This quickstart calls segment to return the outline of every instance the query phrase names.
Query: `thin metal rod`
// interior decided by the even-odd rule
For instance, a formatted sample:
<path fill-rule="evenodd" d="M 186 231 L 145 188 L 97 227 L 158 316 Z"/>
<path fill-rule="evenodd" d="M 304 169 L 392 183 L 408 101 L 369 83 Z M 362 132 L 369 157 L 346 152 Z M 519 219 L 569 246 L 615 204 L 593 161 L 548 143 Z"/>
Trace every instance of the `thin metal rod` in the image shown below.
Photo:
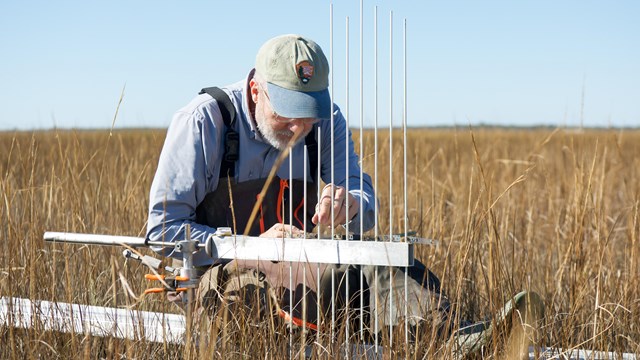
<path fill-rule="evenodd" d="M 389 24 L 389 236 L 392 237 L 393 233 L 393 152 L 393 11 L 390 11 Z M 389 293 L 389 309 L 390 319 L 389 324 L 390 344 L 393 343 L 393 330 L 392 326 L 393 320 L 393 299 L 394 295 L 393 288 L 393 268 L 390 268 L 389 287 L 391 290 Z"/>
<path fill-rule="evenodd" d="M 363 113 L 364 111 L 364 101 L 363 94 L 364 90 L 363 83 L 363 25 L 364 21 L 363 14 L 363 6 L 364 0 L 360 0 L 360 56 L 359 60 L 360 64 L 359 81 L 360 81 L 359 94 L 359 105 L 360 125 L 359 129 L 360 149 L 360 159 L 364 159 L 364 141 L 363 137 L 364 117 Z M 359 272 L 360 278 L 360 286 L 358 290 L 360 295 L 360 340 L 364 340 L 364 294 L 363 290 L 364 286 L 364 279 L 362 267 Z M 364 164 L 361 160 L 360 171 L 360 190 L 361 192 L 359 208 L 362 213 L 363 205 L 363 197 L 362 195 L 364 186 L 363 175 Z M 364 229 L 363 223 L 364 217 L 360 215 L 360 229 L 359 233 L 363 235 Z"/>
<path fill-rule="evenodd" d="M 334 136 L 334 104 L 331 100 L 330 142 L 331 150 L 331 189 L 332 195 L 334 191 L 333 187 L 335 182 L 334 165 L 335 161 Z M 331 2 L 330 7 L 330 69 L 334 69 L 334 61 L 333 38 L 333 5 Z M 334 216 L 333 205 L 331 208 L 331 235 L 333 239 L 335 235 Z M 330 90 L 332 98 L 335 94 L 334 87 L 334 71 L 331 71 Z"/>
<path fill-rule="evenodd" d="M 293 356 L 293 318 L 294 314 L 293 309 L 293 281 L 292 279 L 293 275 L 291 263 L 289 263 L 289 310 L 290 314 L 289 319 L 289 358 L 291 359 Z"/>
<path fill-rule="evenodd" d="M 335 166 L 334 149 L 334 110 L 333 101 L 331 101 L 330 141 L 331 151 L 331 191 L 333 195 L 333 185 L 335 181 L 334 166 Z M 331 271 L 331 334 L 331 343 L 334 343 L 335 339 L 334 335 L 335 323 L 335 296 L 332 294 L 335 294 L 335 270 L 332 266 Z M 330 69 L 334 69 L 333 29 L 333 5 L 331 2 L 330 7 Z M 331 235 L 333 239 L 335 236 L 335 228 L 333 223 L 334 219 L 334 211 L 332 206 L 331 209 Z M 331 91 L 330 90 L 332 98 L 335 94 L 334 89 L 334 77 L 333 75 L 335 71 L 330 71 L 331 79 L 330 83 Z"/>
<path fill-rule="evenodd" d="M 374 190 L 377 194 L 378 184 L 378 40 L 377 17 L 377 6 L 374 6 L 374 102 L 374 182 Z M 374 270 L 374 323 L 374 344 L 377 353 L 378 343 L 378 309 L 379 305 L 378 300 L 378 269 L 377 266 Z M 374 235 L 377 242 L 379 234 L 378 223 L 378 206 L 374 206 Z M 377 199 L 377 195 L 373 199 Z"/>
<path fill-rule="evenodd" d="M 289 358 L 291 359 L 293 356 L 293 282 L 292 277 L 293 273 L 292 268 L 292 264 L 293 263 L 289 262 L 289 310 L 290 314 L 289 319 L 289 352 L 290 350 Z M 288 183 L 289 191 L 289 220 L 290 232 L 292 231 L 291 226 L 293 226 L 293 158 L 293 149 L 289 149 L 289 179 Z M 284 199 L 279 199 L 280 202 Z"/>
<path fill-rule="evenodd" d="M 345 88 L 346 92 L 345 115 L 345 183 L 346 193 L 349 194 L 350 187 L 349 184 L 349 131 L 350 107 L 349 90 L 349 16 L 346 17 L 345 32 L 345 45 L 346 49 L 345 66 L 346 69 L 345 74 Z M 348 349 L 349 345 L 350 330 L 349 327 L 349 302 L 350 298 L 349 279 L 349 273 L 348 269 L 345 273 L 345 307 L 344 311 L 345 321 L 345 343 Z M 346 221 L 345 228 L 346 234 L 349 234 L 349 207 L 346 205 Z M 349 359 L 349 350 L 346 353 L 346 358 Z"/>
<path fill-rule="evenodd" d="M 316 181 L 317 183 L 317 199 L 320 199 L 321 183 L 321 171 L 322 165 L 321 161 L 322 145 L 322 128 L 318 125 L 317 132 L 317 144 L 318 148 L 317 155 L 317 164 L 318 164 Z M 321 289 L 321 281 L 320 267 L 318 266 L 316 271 L 317 293 L 317 297 L 316 295 L 317 302 L 316 306 L 317 310 L 317 322 L 318 330 L 322 328 L 324 320 L 321 316 L 321 298 L 322 294 Z M 319 345 L 320 343 L 320 339 L 321 331 L 316 331 L 316 340 Z M 321 233 L 320 226 L 317 226 L 317 237 L 319 241 L 321 237 Z M 317 355 L 320 356 L 320 347 L 318 346 L 318 351 Z M 324 309 L 322 309 L 322 313 L 324 314 Z"/>
<path fill-rule="evenodd" d="M 403 25 L 403 60 L 404 64 L 403 69 L 403 150 L 404 188 L 404 210 L 403 214 L 404 224 L 404 241 L 407 241 L 408 230 L 407 195 L 407 45 L 406 41 L 407 35 L 407 22 L 405 17 Z M 405 268 L 404 275 L 404 307 L 405 329 L 405 345 L 409 345 L 408 320 L 408 268 Z"/>
<path fill-rule="evenodd" d="M 331 340 L 332 344 L 335 341 L 334 336 L 336 315 L 335 312 L 335 296 L 336 292 L 335 287 L 335 270 L 332 266 L 331 271 L 331 290 L 332 288 L 331 295 Z"/>
<path fill-rule="evenodd" d="M 321 176 L 322 160 L 321 153 L 322 155 L 322 127 L 318 125 L 316 134 L 317 136 L 317 167 L 316 182 L 317 190 L 316 188 L 317 194 L 316 198 L 319 200 L 321 195 L 321 186 L 322 180 Z M 321 227 L 316 225 L 317 236 L 317 240 L 321 239 L 322 234 L 321 233 Z"/>
<path fill-rule="evenodd" d="M 345 44 L 345 54 L 346 52 L 345 61 L 345 115 L 345 161 L 345 188 L 348 195 L 350 189 L 349 178 L 349 149 L 350 109 L 349 84 L 350 81 L 349 75 L 349 69 L 350 65 L 349 60 L 349 16 L 346 17 Z M 347 220 L 345 226 L 346 233 L 349 234 L 349 207 L 345 206 Z"/>
<path fill-rule="evenodd" d="M 112 236 L 89 234 L 82 234 L 59 232 L 45 232 L 43 237 L 45 241 L 50 242 L 70 243 L 81 244 L 87 244 L 109 246 L 125 245 L 131 247 L 141 247 L 149 245 L 144 238 L 125 236 Z M 172 246 L 174 243 L 159 243 Z"/>
<path fill-rule="evenodd" d="M 407 123 L 408 119 L 407 106 L 408 97 L 407 90 L 407 22 L 405 17 L 403 27 L 403 141 L 404 145 L 403 147 L 404 151 L 403 155 L 404 157 L 403 161 L 404 175 L 404 212 L 403 216 L 404 220 L 404 230 L 405 242 L 408 235 L 408 211 L 407 172 Z"/>
<path fill-rule="evenodd" d="M 307 194 L 307 172 L 309 168 L 308 165 L 308 149 L 305 143 L 303 154 L 303 192 L 304 196 L 303 200 L 304 204 L 303 209 L 303 225 L 302 223 L 303 231 L 303 239 L 306 240 L 307 236 L 307 200 L 306 202 Z M 306 335 L 307 313 L 307 301 L 306 296 L 307 292 L 306 279 L 306 275 L 307 263 L 302 264 L 303 268 L 302 309 L 302 317 L 303 321 L 302 325 L 303 329 L 301 339 L 301 345 L 303 349 L 306 342 Z M 293 317 L 293 309 L 291 309 L 291 314 Z"/>

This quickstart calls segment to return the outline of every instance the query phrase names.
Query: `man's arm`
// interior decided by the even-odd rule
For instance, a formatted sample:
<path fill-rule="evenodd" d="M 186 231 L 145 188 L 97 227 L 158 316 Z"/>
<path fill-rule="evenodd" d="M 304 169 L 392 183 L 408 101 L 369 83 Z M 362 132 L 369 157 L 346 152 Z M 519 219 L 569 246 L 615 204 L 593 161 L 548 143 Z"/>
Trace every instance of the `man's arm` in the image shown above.
<path fill-rule="evenodd" d="M 351 220 L 349 230 L 356 233 L 360 233 L 360 222 L 362 218 L 364 232 L 370 229 L 375 225 L 375 214 L 374 207 L 376 206 L 375 195 L 370 176 L 363 172 L 363 185 L 361 190 L 359 158 L 355 152 L 351 132 L 347 129 L 346 122 L 339 108 L 335 107 L 333 137 L 334 150 L 333 169 L 334 196 L 339 196 L 339 190 L 335 187 L 342 187 L 347 188 L 347 163 L 348 165 L 348 193 L 354 198 L 350 200 L 348 195 L 344 197 L 344 205 L 349 208 L 349 216 Z M 331 174 L 332 169 L 331 162 L 331 134 L 330 121 L 323 122 L 321 142 L 321 176 L 324 182 L 328 184 L 332 183 Z M 322 201 L 325 193 L 331 195 L 331 188 L 325 188 L 318 201 Z M 362 208 L 358 207 L 362 198 Z M 347 139 L 349 146 L 347 150 Z M 352 208 L 356 208 L 357 212 Z"/>
<path fill-rule="evenodd" d="M 174 242 L 185 238 L 186 224 L 190 225 L 192 239 L 204 242 L 215 229 L 195 222 L 196 218 L 196 208 L 206 194 L 209 188 L 217 186 L 217 176 L 213 176 L 219 171 L 220 142 L 215 140 L 220 138 L 221 129 L 216 127 L 214 121 L 205 121 L 206 116 L 217 116 L 195 110 L 187 112 L 180 111 L 175 115 L 169 128 L 160 157 L 157 170 L 150 191 L 150 200 L 147 230 L 147 238 L 154 241 Z M 195 265 L 204 265 L 212 262 L 203 252 L 199 252 L 194 258 Z M 158 251 L 167 256 L 172 256 L 172 250 Z"/>

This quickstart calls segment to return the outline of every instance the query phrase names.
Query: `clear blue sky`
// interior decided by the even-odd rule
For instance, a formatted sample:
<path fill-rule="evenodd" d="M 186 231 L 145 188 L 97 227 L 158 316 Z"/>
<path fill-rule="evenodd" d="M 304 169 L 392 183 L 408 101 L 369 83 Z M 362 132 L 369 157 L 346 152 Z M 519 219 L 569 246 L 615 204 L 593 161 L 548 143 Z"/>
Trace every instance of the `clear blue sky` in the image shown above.
<path fill-rule="evenodd" d="M 389 126 L 389 17 L 393 9 L 393 91 L 394 125 L 401 122 L 403 90 L 403 20 L 407 21 L 408 125 L 462 125 L 473 124 L 579 126 L 582 118 L 585 126 L 640 126 L 640 1 L 483 0 L 479 1 L 364 1 L 364 123 L 371 126 L 375 101 L 373 95 L 373 11 L 378 6 L 378 117 L 380 126 Z M 242 79 L 253 66 L 256 51 L 268 38 L 285 33 L 299 33 L 315 39 L 330 57 L 329 1 L 68 1 L 24 1 L 1 1 L 0 10 L 0 129 L 67 128 L 110 127 L 122 87 L 127 86 L 115 127 L 167 127 L 174 112 L 189 101 L 201 87 L 227 84 Z M 352 126 L 359 124 L 360 44 L 360 1 L 339 1 L 333 4 L 334 26 L 333 76 L 334 100 L 346 110 L 345 44 L 347 15 L 349 19 L 350 51 L 349 113 Z"/>

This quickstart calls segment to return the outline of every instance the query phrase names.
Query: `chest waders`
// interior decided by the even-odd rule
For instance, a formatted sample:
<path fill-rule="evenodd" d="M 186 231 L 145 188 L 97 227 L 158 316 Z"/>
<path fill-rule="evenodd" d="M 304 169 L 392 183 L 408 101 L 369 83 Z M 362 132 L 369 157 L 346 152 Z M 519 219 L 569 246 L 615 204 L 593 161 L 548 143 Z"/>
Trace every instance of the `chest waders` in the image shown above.
<path fill-rule="evenodd" d="M 218 186 L 215 190 L 207 194 L 202 202 L 196 207 L 196 222 L 216 228 L 221 227 L 231 227 L 234 234 L 242 234 L 250 219 L 249 218 L 267 180 L 259 179 L 236 183 L 234 179 L 235 171 L 235 163 L 238 159 L 240 139 L 234 128 L 236 116 L 235 109 L 227 94 L 217 87 L 203 89 L 200 94 L 207 93 L 217 101 L 226 127 L 224 148 Z M 303 312 L 308 323 L 315 323 L 317 311 L 317 267 L 321 266 L 321 274 L 327 265 L 306 264 L 306 288 L 303 283 L 303 273 L 305 269 L 301 263 L 293 263 L 290 274 L 288 263 L 274 263 L 270 261 L 256 261 L 244 260 L 220 264 L 203 275 L 201 282 L 216 282 L 218 289 L 225 293 L 239 291 L 248 284 L 254 287 L 265 287 L 264 280 L 277 293 L 280 307 L 296 318 L 303 318 Z M 249 228 L 248 236 L 258 236 L 271 228 L 275 224 L 290 224 L 309 232 L 316 226 L 311 222 L 317 201 L 317 187 L 315 178 L 317 173 L 317 145 L 314 128 L 305 138 L 312 177 L 311 181 L 307 182 L 307 192 L 304 194 L 304 180 L 274 178 L 268 187 L 256 216 Z M 232 276 L 241 281 L 229 281 L 235 284 L 234 289 L 227 291 L 223 288 Z M 289 287 L 293 292 L 293 300 L 291 303 Z M 294 219 L 290 219 L 290 208 Z M 293 312 L 289 307 L 293 303 Z M 203 303 L 211 303 L 204 299 Z"/>

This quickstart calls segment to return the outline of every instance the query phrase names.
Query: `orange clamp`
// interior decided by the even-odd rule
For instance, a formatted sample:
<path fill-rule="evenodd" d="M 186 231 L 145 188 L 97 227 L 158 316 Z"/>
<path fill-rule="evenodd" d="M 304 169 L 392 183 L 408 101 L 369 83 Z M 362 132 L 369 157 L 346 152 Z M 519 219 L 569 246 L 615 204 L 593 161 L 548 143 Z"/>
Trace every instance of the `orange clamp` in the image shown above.
<path fill-rule="evenodd" d="M 145 279 L 152 281 L 155 280 L 164 280 L 165 278 L 165 276 L 164 275 L 146 274 L 145 275 Z"/>
<path fill-rule="evenodd" d="M 189 289 L 185 287 L 181 287 L 181 288 L 172 289 L 162 288 L 151 288 L 147 289 L 144 291 L 144 295 L 158 293 L 166 292 L 171 291 L 180 292 L 184 292 L 188 290 Z"/>
<path fill-rule="evenodd" d="M 189 279 L 188 277 L 182 276 L 177 276 L 174 278 L 166 278 L 165 275 L 145 274 L 145 279 L 152 281 L 157 280 L 169 280 L 184 281 L 188 281 Z"/>
<path fill-rule="evenodd" d="M 144 292 L 145 295 L 153 293 L 161 293 L 167 291 L 166 289 L 162 288 L 148 288 L 150 289 L 146 289 Z"/>

